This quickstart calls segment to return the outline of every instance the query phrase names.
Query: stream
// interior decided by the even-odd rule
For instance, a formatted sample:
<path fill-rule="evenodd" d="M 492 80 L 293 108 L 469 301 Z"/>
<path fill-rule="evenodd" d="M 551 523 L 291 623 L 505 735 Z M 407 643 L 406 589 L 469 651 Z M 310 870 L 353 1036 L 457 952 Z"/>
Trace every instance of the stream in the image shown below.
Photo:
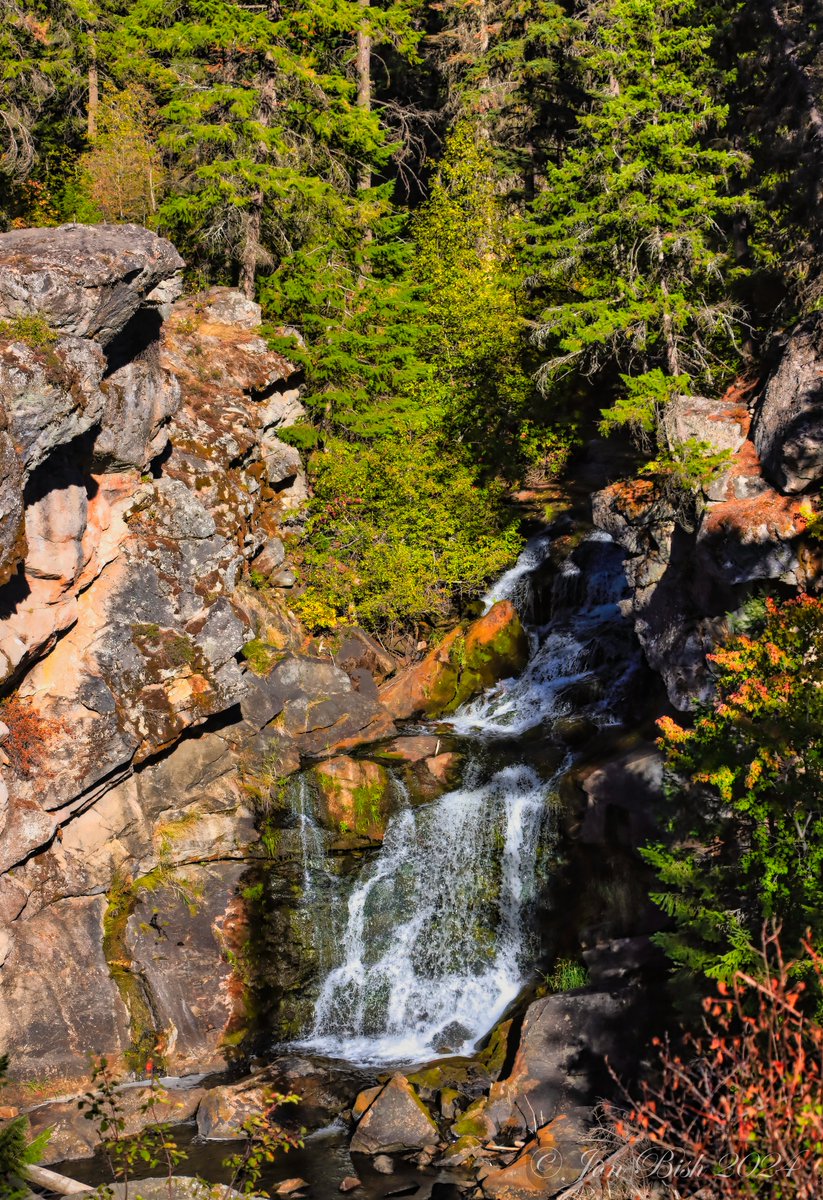
<path fill-rule="evenodd" d="M 565 738 L 619 723 L 626 694 L 639 667 L 639 656 L 628 621 L 621 615 L 620 602 L 627 594 L 622 551 L 604 534 L 594 533 L 581 542 L 556 570 L 551 564 L 552 538 L 544 533 L 528 543 L 516 564 L 486 593 L 484 609 L 504 598 L 516 604 L 529 636 L 532 654 L 524 672 L 460 708 L 449 720 L 403 731 L 446 735 L 464 758 L 461 786 L 424 805 L 411 802 L 399 778 L 395 782 L 396 805 L 383 842 L 354 875 L 334 873 L 313 815 L 309 788 L 296 786 L 303 869 L 303 904 L 307 919 L 321 896 L 322 922 L 314 911 L 320 982 L 311 1025 L 293 1045 L 303 1051 L 359 1064 L 415 1064 L 443 1055 L 470 1053 L 533 978 L 543 948 L 536 914 L 551 878 L 557 832 L 553 796 L 576 756 Z"/>

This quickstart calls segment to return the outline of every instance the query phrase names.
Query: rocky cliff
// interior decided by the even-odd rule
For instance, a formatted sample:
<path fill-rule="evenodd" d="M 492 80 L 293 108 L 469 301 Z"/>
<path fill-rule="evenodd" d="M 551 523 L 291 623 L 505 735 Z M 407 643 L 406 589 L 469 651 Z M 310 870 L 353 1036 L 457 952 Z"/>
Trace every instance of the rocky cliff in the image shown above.
<path fill-rule="evenodd" d="M 276 752 L 287 770 L 298 766 L 300 753 L 322 753 L 345 738 L 354 745 L 363 730 L 391 732 L 391 718 L 375 700 L 356 694 L 351 678 L 317 653 L 277 597 L 291 582 L 282 538 L 295 526 L 308 491 L 298 453 L 276 434 L 301 414 L 295 370 L 259 336 L 260 309 L 228 288 L 180 301 L 182 261 L 169 243 L 138 227 L 70 227 L 13 232 L 0 237 L 0 674 L 5 698 L 0 709 L 0 1042 L 13 1051 L 15 1077 L 61 1084 L 86 1072 L 89 1052 L 105 1052 L 116 1061 L 153 1052 L 158 1037 L 167 1067 L 178 1072 L 222 1066 L 243 1012 L 231 951 L 244 939 L 239 879 L 258 851 L 252 811 L 237 770 Z M 249 669 L 243 651 L 251 642 L 276 673 L 262 680 Z M 251 561 L 272 587 L 257 593 L 245 583 Z"/>
<path fill-rule="evenodd" d="M 814 590 L 820 585 L 823 557 L 813 521 L 822 474 L 820 448 L 823 437 L 823 323 L 818 314 L 802 323 L 782 344 L 773 370 L 764 381 L 739 382 L 720 400 L 684 396 L 674 401 L 670 417 L 679 436 L 697 440 L 727 454 L 726 466 L 697 499 L 695 511 L 686 513 L 646 479 L 616 483 L 594 496 L 594 520 L 627 551 L 626 571 L 632 594 L 630 611 L 649 663 L 664 678 L 672 704 L 685 710 L 711 695 L 711 675 L 706 656 L 728 630 L 728 618 L 758 591 Z"/>
<path fill-rule="evenodd" d="M 0 235 L 0 851 L 0 1046 L 9 1048 L 17 1094 L 66 1091 L 86 1078 L 90 1054 L 106 1054 L 117 1070 L 140 1067 L 150 1057 L 174 1074 L 223 1068 L 248 1034 L 251 935 L 274 961 L 261 967 L 263 987 L 288 991 L 306 968 L 291 914 L 297 884 L 285 858 L 291 822 L 280 783 L 306 760 L 331 759 L 322 778 L 334 791 L 334 832 L 347 827 L 354 850 L 382 835 L 349 810 L 379 766 L 354 763 L 345 752 L 395 734 L 396 706 L 377 690 L 398 666 L 366 633 L 351 629 L 330 645 L 307 638 L 284 601 L 296 578 L 286 558 L 289 536 L 302 525 L 308 489 L 299 454 L 277 434 L 303 415 L 297 372 L 260 337 L 260 308 L 230 288 L 181 298 L 182 261 L 170 243 L 136 226 L 70 226 Z M 500 606 L 473 634 L 484 668 L 470 671 L 430 655 L 398 689 L 417 697 L 401 713 L 438 709 L 428 690 L 472 695 L 497 672 L 511 672 L 525 641 L 514 609 Z M 425 794 L 444 787 L 452 759 L 434 748 L 414 761 Z M 273 912 L 270 928 L 249 930 L 248 896 L 259 895 L 263 859 L 268 859 Z M 259 838 L 262 810 L 274 824 L 264 845 Z"/>

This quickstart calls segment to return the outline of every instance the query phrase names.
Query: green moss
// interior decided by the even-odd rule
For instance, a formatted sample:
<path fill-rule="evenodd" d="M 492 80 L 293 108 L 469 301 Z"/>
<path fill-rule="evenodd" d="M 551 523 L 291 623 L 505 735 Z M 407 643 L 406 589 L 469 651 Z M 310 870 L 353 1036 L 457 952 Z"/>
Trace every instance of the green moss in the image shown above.
<path fill-rule="evenodd" d="M 192 665 L 196 660 L 196 647 L 189 637 L 183 634 L 174 636 L 168 641 L 165 651 L 168 660 L 173 666 Z"/>
<path fill-rule="evenodd" d="M 276 657 L 270 646 L 260 639 L 255 638 L 246 643 L 242 648 L 241 653 L 253 672 L 259 676 L 265 676 L 270 673 Z"/>
<path fill-rule="evenodd" d="M 103 920 L 103 949 L 110 975 L 118 990 L 129 1017 L 130 1045 L 125 1054 L 126 1061 L 132 1070 L 143 1072 L 149 1058 L 158 1061 L 157 1046 L 160 1035 L 143 981 L 133 967 L 126 944 L 127 923 L 135 908 L 138 893 L 137 886 L 116 873 L 107 897 L 108 904 Z"/>
<path fill-rule="evenodd" d="M 140 623 L 132 625 L 132 633 L 138 637 L 151 640 L 156 640 L 160 638 L 161 632 L 159 625 L 155 624 L 145 624 Z"/>
<path fill-rule="evenodd" d="M 461 1119 L 450 1127 L 456 1138 L 468 1137 L 483 1140 L 488 1136 L 488 1125 L 484 1114 L 486 1102 L 484 1097 L 472 1104 Z"/>

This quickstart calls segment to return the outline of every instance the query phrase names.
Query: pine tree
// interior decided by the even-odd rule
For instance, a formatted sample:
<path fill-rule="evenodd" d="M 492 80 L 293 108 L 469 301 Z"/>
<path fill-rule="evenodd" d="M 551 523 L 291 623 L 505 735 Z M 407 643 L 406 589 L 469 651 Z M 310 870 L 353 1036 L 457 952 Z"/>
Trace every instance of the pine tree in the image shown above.
<path fill-rule="evenodd" d="M 648 420 L 664 396 L 695 386 L 715 387 L 736 366 L 747 317 L 734 295 L 742 270 L 735 261 L 732 236 L 733 220 L 754 207 L 742 184 L 748 161 L 723 140 L 729 111 L 714 93 L 721 80 L 711 54 L 716 29 L 702 17 L 697 0 L 602 0 L 589 8 L 579 49 L 590 85 L 590 107 L 581 116 L 575 141 L 559 162 L 549 166 L 527 230 L 531 239 L 530 257 L 542 306 L 534 340 L 547 355 L 539 376 L 545 391 L 566 374 L 615 381 L 617 371 L 632 379 L 630 403 L 614 412 L 609 422 Z"/>
<path fill-rule="evenodd" d="M 164 203 L 161 219 L 193 259 L 234 279 L 251 295 L 259 266 L 275 263 L 307 243 L 324 239 L 323 232 L 368 225 L 367 201 L 355 196 L 365 170 L 380 170 L 392 153 L 376 113 L 358 101 L 355 73 L 341 68 L 341 59 L 352 58 L 356 36 L 363 23 L 410 48 L 413 41 L 402 5 L 366 10 L 352 0 L 315 0 L 291 6 L 247 7 L 229 0 L 189 0 L 181 5 L 168 0 L 139 0 L 125 20 L 128 56 L 141 60 L 159 96 L 164 100 L 162 142 L 180 180 L 175 194 Z"/>

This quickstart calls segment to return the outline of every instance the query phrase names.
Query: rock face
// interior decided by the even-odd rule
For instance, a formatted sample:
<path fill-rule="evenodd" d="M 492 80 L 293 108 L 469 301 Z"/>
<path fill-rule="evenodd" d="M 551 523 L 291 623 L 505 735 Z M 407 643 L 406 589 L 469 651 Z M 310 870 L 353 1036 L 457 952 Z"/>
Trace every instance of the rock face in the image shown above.
<path fill-rule="evenodd" d="M 757 584 L 772 582 L 795 588 L 814 587 L 820 572 L 817 553 L 803 540 L 810 514 L 808 504 L 793 496 L 816 479 L 797 463 L 814 460 L 815 371 L 816 324 L 800 327 L 757 404 L 753 423 L 745 401 L 751 389 L 742 384 L 715 403 L 690 397 L 672 417 L 677 430 L 731 454 L 729 464 L 698 499 L 696 520 L 685 524 L 676 507 L 647 480 L 613 484 L 593 497 L 594 522 L 627 550 L 626 573 L 632 594 L 630 606 L 637 634 L 652 668 L 662 676 L 673 704 L 685 709 L 709 697 L 712 685 L 705 658 L 725 629 L 725 614 L 738 608 Z"/>
<path fill-rule="evenodd" d="M 12 1077 L 64 1090 L 86 1078 L 90 1054 L 106 1054 L 117 1071 L 137 1067 L 150 1056 L 175 1073 L 224 1068 L 248 1029 L 243 972 L 249 937 L 245 879 L 259 855 L 249 779 L 262 765 L 288 775 L 304 756 L 333 756 L 395 729 L 376 692 L 395 664 L 361 631 L 348 631 L 342 669 L 317 653 L 271 589 L 263 594 L 248 586 L 251 571 L 281 582 L 291 575 L 283 534 L 300 525 L 307 488 L 299 454 L 277 434 L 303 415 L 295 369 L 260 336 L 260 307 L 229 288 L 179 300 L 183 262 L 171 244 L 136 226 L 67 226 L 0 234 L 0 664 L 2 739 L 0 750 L 0 1044 L 12 1050 Z"/>
<path fill-rule="evenodd" d="M 372 1101 L 360 1118 L 351 1145 L 351 1152 L 371 1155 L 388 1154 L 401 1150 L 418 1149 L 438 1143 L 439 1137 L 438 1130 L 430 1114 L 405 1077 L 396 1073 Z"/>
<path fill-rule="evenodd" d="M 752 437 L 766 475 L 776 488 L 785 493 L 792 494 L 808 491 L 823 480 L 823 320 L 820 313 L 815 313 L 799 324 L 786 341 L 779 364 L 767 383 L 753 425 Z"/>
<path fill-rule="evenodd" d="M 450 632 L 443 641 L 420 662 L 385 685 L 380 692 L 381 701 L 397 720 L 424 713 L 431 716 L 452 712 L 464 702 L 499 680 L 520 673 L 528 657 L 528 642 L 517 612 L 509 600 L 501 600 L 490 611 L 463 630 L 458 628 Z"/>

